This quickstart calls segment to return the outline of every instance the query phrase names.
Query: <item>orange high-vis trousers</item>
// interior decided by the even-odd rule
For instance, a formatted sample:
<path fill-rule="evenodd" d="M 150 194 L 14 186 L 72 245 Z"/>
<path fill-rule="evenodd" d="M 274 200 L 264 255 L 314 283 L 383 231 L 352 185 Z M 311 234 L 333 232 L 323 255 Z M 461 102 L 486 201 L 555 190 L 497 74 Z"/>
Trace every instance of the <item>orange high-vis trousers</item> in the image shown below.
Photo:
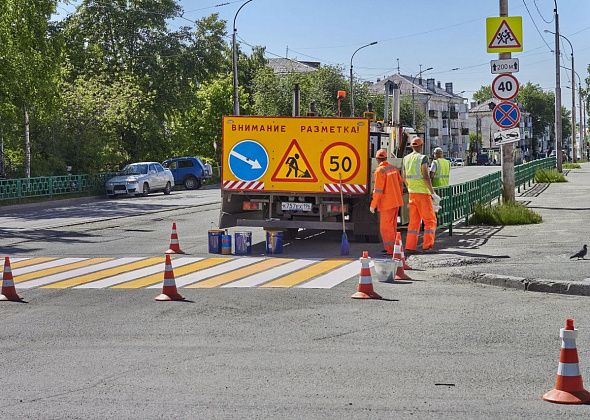
<path fill-rule="evenodd" d="M 393 208 L 379 211 L 380 215 L 380 232 L 386 252 L 392 256 L 394 248 L 397 231 L 397 219 L 399 207 L 395 207 Z"/>
<path fill-rule="evenodd" d="M 406 242 L 406 250 L 416 251 L 421 222 L 424 221 L 424 232 L 422 248 L 425 250 L 432 248 L 434 244 L 437 221 L 436 214 L 433 207 L 431 194 L 415 193 L 409 193 L 409 221 Z"/>

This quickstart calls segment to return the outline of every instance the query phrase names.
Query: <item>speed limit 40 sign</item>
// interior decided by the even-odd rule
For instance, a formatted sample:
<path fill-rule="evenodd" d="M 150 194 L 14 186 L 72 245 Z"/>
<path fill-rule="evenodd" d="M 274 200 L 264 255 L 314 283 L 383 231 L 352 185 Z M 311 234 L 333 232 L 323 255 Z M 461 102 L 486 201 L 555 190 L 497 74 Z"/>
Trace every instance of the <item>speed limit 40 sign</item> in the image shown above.
<path fill-rule="evenodd" d="M 501 100 L 510 100 L 514 98 L 518 95 L 519 89 L 519 83 L 517 79 L 511 74 L 505 73 L 499 75 L 493 80 L 492 87 L 492 92 L 495 97 Z"/>

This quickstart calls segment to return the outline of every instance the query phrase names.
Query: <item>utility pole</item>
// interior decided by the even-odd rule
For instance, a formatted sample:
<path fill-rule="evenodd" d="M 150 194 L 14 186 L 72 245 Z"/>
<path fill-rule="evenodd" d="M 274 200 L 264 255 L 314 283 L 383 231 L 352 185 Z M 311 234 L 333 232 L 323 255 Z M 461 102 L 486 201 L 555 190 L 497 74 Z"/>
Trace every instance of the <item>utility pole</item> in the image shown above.
<path fill-rule="evenodd" d="M 571 86 L 572 98 L 572 114 L 571 118 L 572 122 L 572 158 L 574 163 L 577 162 L 576 139 L 576 116 L 575 93 L 575 80 L 574 59 L 573 48 L 572 46 L 571 61 L 571 66 L 572 66 L 571 70 L 572 74 L 571 73 L 572 82 Z"/>
<path fill-rule="evenodd" d="M 555 29 L 555 60 L 556 70 L 555 105 L 555 144 L 557 168 L 558 172 L 563 172 L 562 165 L 563 161 L 562 150 L 562 125 L 561 102 L 560 68 L 560 53 L 559 30 L 559 18 L 556 0 L 554 0 L 555 7 L 554 11 Z"/>
<path fill-rule="evenodd" d="M 502 158 L 502 171 L 503 193 L 503 198 L 504 202 L 508 202 L 515 201 L 515 183 L 514 160 L 513 152 L 514 148 L 514 143 L 501 144 Z M 508 0 L 499 0 L 499 16 L 508 16 Z M 511 53 L 499 53 L 499 59 L 511 59 Z"/>

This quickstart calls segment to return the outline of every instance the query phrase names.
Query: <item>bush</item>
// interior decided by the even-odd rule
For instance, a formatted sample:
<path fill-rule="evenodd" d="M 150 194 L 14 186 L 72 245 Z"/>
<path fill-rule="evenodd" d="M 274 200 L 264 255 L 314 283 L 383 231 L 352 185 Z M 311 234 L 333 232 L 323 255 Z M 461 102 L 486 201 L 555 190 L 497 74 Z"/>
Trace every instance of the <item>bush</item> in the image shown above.
<path fill-rule="evenodd" d="M 558 172 L 556 169 L 547 170 L 549 169 L 540 169 L 535 172 L 535 176 L 534 181 L 537 183 L 548 183 L 563 182 L 567 182 L 567 181 L 563 174 Z"/>
<path fill-rule="evenodd" d="M 474 225 L 489 225 L 494 226 L 532 224 L 537 224 L 542 222 L 542 217 L 522 204 L 517 202 L 510 202 L 492 205 L 483 205 L 477 202 L 474 207 L 474 213 L 469 219 L 469 224 Z"/>
<path fill-rule="evenodd" d="M 576 163 L 563 163 L 562 167 L 564 168 L 562 169 L 579 169 L 581 168 L 580 164 Z"/>

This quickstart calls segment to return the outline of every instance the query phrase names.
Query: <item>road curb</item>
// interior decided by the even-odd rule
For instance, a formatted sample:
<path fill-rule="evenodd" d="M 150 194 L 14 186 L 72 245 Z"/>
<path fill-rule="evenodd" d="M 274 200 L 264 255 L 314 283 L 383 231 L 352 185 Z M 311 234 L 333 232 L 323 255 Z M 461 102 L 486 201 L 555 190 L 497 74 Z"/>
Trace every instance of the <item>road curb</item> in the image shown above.
<path fill-rule="evenodd" d="M 522 277 L 511 276 L 487 273 L 469 272 L 471 273 L 456 273 L 455 276 L 471 282 L 521 290 L 526 291 L 550 293 L 570 295 L 590 296 L 590 282 L 578 281 L 562 281 L 546 279 L 529 279 Z"/>

